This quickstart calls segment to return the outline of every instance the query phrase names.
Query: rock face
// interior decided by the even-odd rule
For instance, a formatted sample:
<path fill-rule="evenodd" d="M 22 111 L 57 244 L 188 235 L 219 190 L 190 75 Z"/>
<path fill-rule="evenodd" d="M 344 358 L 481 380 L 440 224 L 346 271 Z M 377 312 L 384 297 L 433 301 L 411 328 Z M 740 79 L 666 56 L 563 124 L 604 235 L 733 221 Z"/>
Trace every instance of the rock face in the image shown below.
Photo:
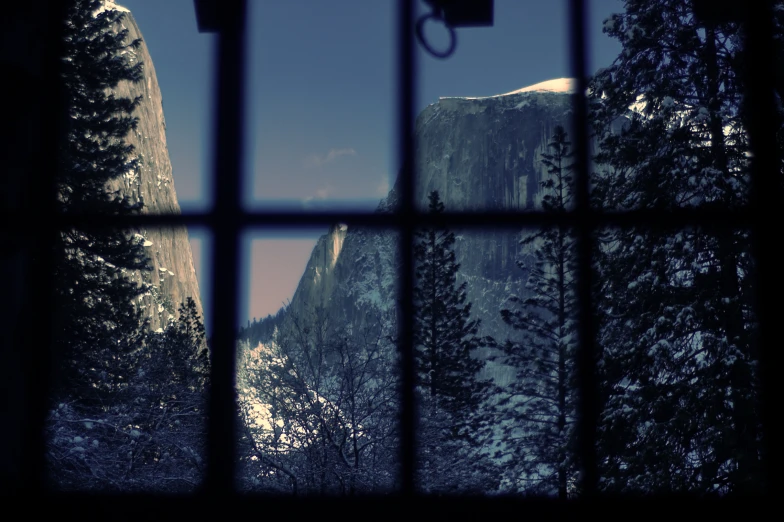
<path fill-rule="evenodd" d="M 427 194 L 433 190 L 438 190 L 447 208 L 453 210 L 502 210 L 534 208 L 540 204 L 539 182 L 544 179 L 545 171 L 540 161 L 556 125 L 568 126 L 570 111 L 569 95 L 561 93 L 530 92 L 490 98 L 444 98 L 426 108 L 417 119 L 416 134 L 417 200 L 423 210 L 427 207 Z"/>
<path fill-rule="evenodd" d="M 171 161 L 168 154 L 161 94 L 152 60 L 143 39 L 139 49 L 125 51 L 132 65 L 141 61 L 145 78 L 139 83 L 121 82 L 114 91 L 117 97 L 142 98 L 133 115 L 139 119 L 137 129 L 128 134 L 127 142 L 135 147 L 135 152 L 140 161 L 139 170 L 113 182 L 110 188 L 130 197 L 135 202 L 143 201 L 144 205 L 142 212 L 146 214 L 179 214 L 180 210 L 173 181 Z M 150 291 L 141 298 L 139 304 L 150 319 L 152 331 L 163 328 L 172 320 L 176 319 L 179 305 L 189 297 L 194 298 L 200 315 L 204 315 L 187 230 L 184 226 L 135 230 L 150 259 L 151 272 L 136 273 L 134 277 L 151 285 Z M 108 1 L 105 7 L 127 11 L 118 30 L 127 29 L 129 42 L 143 36 L 131 12 Z"/>
<path fill-rule="evenodd" d="M 548 175 L 541 159 L 557 125 L 562 125 L 569 131 L 571 112 L 570 82 L 564 78 L 504 95 L 484 98 L 443 98 L 423 110 L 416 121 L 416 203 L 425 211 L 430 191 L 437 190 L 447 210 L 494 210 L 537 209 L 541 204 L 540 182 Z M 326 306 L 336 320 L 355 325 L 368 320 L 394 321 L 395 299 L 398 269 L 397 236 L 394 232 L 340 227 L 334 228 L 318 241 L 289 309 L 298 314 L 314 305 Z M 500 341 L 514 334 L 501 320 L 500 312 L 510 294 L 525 295 L 525 274 L 516 264 L 524 254 L 519 244 L 522 231 L 509 229 L 470 230 L 453 230 L 456 235 L 455 253 L 461 266 L 460 281 L 467 281 L 467 293 L 475 317 L 482 320 L 481 335 L 491 335 Z M 500 384 L 513 377 L 507 368 L 495 366 L 487 370 Z M 397 196 L 394 189 L 378 208 L 386 212 L 396 204 Z"/>

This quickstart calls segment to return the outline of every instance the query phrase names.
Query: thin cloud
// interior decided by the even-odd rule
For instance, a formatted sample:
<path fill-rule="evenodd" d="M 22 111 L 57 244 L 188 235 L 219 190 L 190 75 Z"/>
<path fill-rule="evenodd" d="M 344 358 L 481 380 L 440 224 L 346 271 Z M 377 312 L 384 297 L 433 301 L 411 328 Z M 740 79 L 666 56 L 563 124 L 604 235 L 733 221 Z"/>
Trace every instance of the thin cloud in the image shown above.
<path fill-rule="evenodd" d="M 307 168 L 320 167 L 333 161 L 343 156 L 356 156 L 357 154 L 356 150 L 352 148 L 343 148 L 339 149 L 330 149 L 326 155 L 322 156 L 316 155 L 312 155 L 305 159 L 305 164 Z"/>
<path fill-rule="evenodd" d="M 312 206 L 312 204 L 318 201 L 323 201 L 329 198 L 333 191 L 333 187 L 329 185 L 316 190 L 314 195 L 308 196 L 302 199 L 302 204 L 304 208 L 308 208 Z"/>

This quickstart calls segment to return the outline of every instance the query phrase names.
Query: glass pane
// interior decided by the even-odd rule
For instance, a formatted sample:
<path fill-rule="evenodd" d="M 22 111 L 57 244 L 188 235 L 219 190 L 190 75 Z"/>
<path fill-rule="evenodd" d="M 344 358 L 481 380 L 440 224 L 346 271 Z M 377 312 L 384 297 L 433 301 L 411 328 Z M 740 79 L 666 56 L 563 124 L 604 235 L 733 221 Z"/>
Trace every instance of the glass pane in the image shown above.
<path fill-rule="evenodd" d="M 107 0 L 97 12 L 88 12 L 88 2 L 77 2 L 67 16 L 62 76 L 69 121 L 58 159 L 58 210 L 66 214 L 83 212 L 94 217 L 85 225 L 59 231 L 51 252 L 54 271 L 53 312 L 54 382 L 45 430 L 50 486 L 59 490 L 148 491 L 166 493 L 194 492 L 202 480 L 206 430 L 206 388 L 209 377 L 208 351 L 200 290 L 188 232 L 185 226 L 121 230 L 105 229 L 101 215 L 132 215 L 137 210 L 150 214 L 176 214 L 180 212 L 167 144 L 161 91 L 176 92 L 182 81 L 206 80 L 207 72 L 196 63 L 208 41 L 196 38 L 192 2 L 171 2 L 156 10 L 150 2 L 132 2 L 135 12 Z M 185 88 L 174 103 L 175 123 L 188 103 L 204 94 Z M 175 54 L 191 49 L 187 57 L 169 55 L 160 65 L 161 85 L 151 58 L 158 48 Z M 139 28 L 149 25 L 151 33 L 148 41 Z"/>
<path fill-rule="evenodd" d="M 245 237 L 245 287 L 251 289 L 244 298 L 252 318 L 238 331 L 237 385 L 240 409 L 238 486 L 241 491 L 258 493 L 348 495 L 392 492 L 397 476 L 398 373 L 396 368 L 397 352 L 394 342 L 395 314 L 395 234 L 336 225 L 328 230 L 268 232 L 255 229 Z"/>
<path fill-rule="evenodd" d="M 679 231 L 632 229 L 604 229 L 599 236 L 597 303 L 601 357 L 600 376 L 602 403 L 598 446 L 603 490 L 614 493 L 663 493 L 678 492 L 723 494 L 764 490 L 762 462 L 757 326 L 753 311 L 755 287 L 751 279 L 754 268 L 748 231 L 735 229 L 726 231 L 691 228 Z"/>
<path fill-rule="evenodd" d="M 87 227 L 63 232 L 58 239 L 53 260 L 56 277 L 54 309 L 54 383 L 46 426 L 47 460 L 51 486 L 58 490 L 144 491 L 168 493 L 192 493 L 203 479 L 206 438 L 206 389 L 209 378 L 208 346 L 196 268 L 205 262 L 200 258 L 195 264 L 186 228 L 163 228 L 120 231 Z"/>
<path fill-rule="evenodd" d="M 551 2 L 495 2 L 494 26 L 490 27 L 457 28 L 453 37 L 457 42 L 454 53 L 447 60 L 431 56 L 422 44 L 418 45 L 421 68 L 416 131 L 417 202 L 424 211 L 427 207 L 427 196 L 431 190 L 438 190 L 446 204 L 454 210 L 538 209 L 538 188 L 547 171 L 541 157 L 549 151 L 548 144 L 557 125 L 570 126 L 571 111 L 568 51 L 568 21 L 565 1 Z M 450 36 L 440 21 L 430 19 L 423 25 L 423 36 L 428 45 L 443 49 L 449 44 Z M 428 5 L 420 1 L 420 17 L 430 11 Z"/>
<path fill-rule="evenodd" d="M 271 210 L 320 211 L 332 209 L 373 211 L 387 194 L 392 183 L 390 144 L 394 141 L 395 94 L 393 34 L 396 2 L 389 0 L 367 2 L 356 0 L 326 3 L 298 0 L 287 2 L 249 2 L 249 80 L 248 155 L 245 204 L 248 208 Z"/>
<path fill-rule="evenodd" d="M 750 160 L 751 156 L 743 105 L 745 73 L 741 39 L 734 23 L 711 26 L 675 4 L 657 6 L 634 4 L 602 21 L 603 30 L 621 49 L 612 65 L 598 71 L 590 86 L 592 109 L 591 122 L 597 132 L 596 151 L 595 205 L 612 211 L 647 208 L 670 209 L 681 207 L 737 207 L 748 202 Z"/>
<path fill-rule="evenodd" d="M 213 104 L 214 68 L 212 63 L 214 34 L 198 33 L 193 2 L 189 0 L 175 0 L 163 3 L 147 0 L 130 0 L 121 4 L 131 12 L 123 26 L 130 31 L 129 38 L 142 38 L 141 48 L 124 52 L 131 64 L 142 63 L 142 78 L 138 83 L 121 82 L 117 95 L 142 98 L 132 115 L 138 118 L 137 127 L 128 134 L 127 142 L 135 147 L 138 165 L 121 180 L 122 188 L 137 201 L 143 198 L 146 213 L 206 212 L 212 207 L 211 152 L 213 138 L 211 114 Z"/>

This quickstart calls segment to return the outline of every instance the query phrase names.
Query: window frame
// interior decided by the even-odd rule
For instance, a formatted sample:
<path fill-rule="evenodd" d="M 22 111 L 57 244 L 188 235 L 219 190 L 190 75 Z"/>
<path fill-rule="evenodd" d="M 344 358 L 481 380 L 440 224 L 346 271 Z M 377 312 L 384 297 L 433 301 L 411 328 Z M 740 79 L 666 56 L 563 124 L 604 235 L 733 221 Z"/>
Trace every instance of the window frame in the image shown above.
<path fill-rule="evenodd" d="M 201 226 L 212 232 L 212 383 L 209 402 L 208 463 L 203 496 L 166 499 L 153 495 L 123 496 L 125 515 L 139 516 L 154 502 L 160 507 L 155 516 L 180 513 L 183 506 L 195 514 L 216 506 L 216 501 L 231 498 L 238 509 L 254 508 L 253 497 L 241 497 L 236 489 L 234 419 L 235 330 L 239 290 L 239 247 L 243 231 L 252 226 L 295 227 L 341 223 L 399 230 L 403 267 L 400 280 L 400 311 L 402 391 L 400 491 L 388 498 L 354 499 L 350 501 L 405 509 L 396 499 L 424 501 L 435 509 L 446 509 L 456 514 L 503 512 L 522 503 L 531 508 L 567 509 L 576 514 L 581 501 L 564 503 L 541 499 L 475 498 L 429 499 L 417 496 L 414 483 L 416 460 L 414 384 L 414 354 L 412 342 L 413 228 L 431 223 L 431 217 L 415 208 L 414 140 L 416 65 L 414 22 L 416 0 L 398 0 L 397 27 L 397 124 L 398 156 L 401 160 L 400 203 L 393 213 L 335 212 L 301 213 L 245 210 L 241 199 L 243 151 L 247 0 L 222 0 L 217 38 L 213 143 L 215 202 L 210 212 L 178 215 L 139 215 L 104 219 L 106 227 Z M 781 479 L 773 473 L 780 461 L 780 451 L 773 442 L 781 439 L 773 404 L 776 361 L 774 321 L 778 318 L 777 309 L 768 305 L 784 294 L 783 278 L 775 263 L 780 258 L 772 235 L 783 211 L 780 179 L 764 172 L 780 172 L 780 158 L 776 158 L 774 77 L 769 67 L 752 67 L 748 78 L 746 100 L 751 113 L 749 132 L 753 154 L 751 203 L 747 208 L 738 210 L 685 209 L 666 213 L 642 210 L 613 214 L 597 213 L 589 205 L 589 131 L 587 121 L 587 74 L 586 0 L 569 0 L 571 74 L 577 84 L 574 117 L 577 194 L 575 209 L 557 215 L 531 210 L 500 212 L 447 212 L 438 218 L 449 226 L 522 228 L 549 225 L 566 225 L 576 229 L 578 242 L 578 267 L 580 411 L 580 452 L 584 463 L 583 482 L 587 500 L 596 497 L 599 477 L 594 449 L 599 408 L 595 367 L 595 334 L 591 302 L 591 235 L 599 226 L 640 225 L 674 228 L 703 225 L 726 228 L 743 227 L 751 229 L 756 265 L 757 296 L 763 405 L 762 423 L 767 438 L 764 471 L 771 491 L 776 492 Z M 38 495 L 46 492 L 43 431 L 49 378 L 47 372 L 27 390 L 34 413 L 27 418 L 25 457 L 33 464 L 24 475 L 28 491 Z M 50 275 L 51 262 L 45 254 L 58 229 L 89 222 L 93 216 L 57 216 L 53 198 L 37 204 L 28 218 L 44 215 L 46 225 L 30 231 L 37 246 L 39 268 Z M 772 10 L 767 2 L 755 2 L 748 10 L 745 54 L 762 57 L 773 41 Z M 276 497 L 274 507 L 287 510 L 314 508 L 316 514 L 326 505 L 345 506 L 346 499 L 326 499 L 301 505 L 290 499 Z M 52 278 L 42 277 L 33 284 L 31 295 L 51 314 Z M 47 61 L 49 78 L 57 86 L 58 31 L 49 30 Z M 51 154 L 37 160 L 43 179 L 53 187 L 56 159 Z M 56 145 L 59 135 L 55 117 L 44 124 L 42 146 Z M 94 495 L 58 494 L 64 510 L 77 509 L 88 495 L 95 502 Z M 63 18 L 63 7 L 51 7 L 50 25 Z M 655 510 L 663 505 L 638 499 L 634 505 Z M 60 114 L 55 95 L 45 108 L 52 114 Z M 98 506 L 117 511 L 110 494 Z M 39 361 L 25 361 L 31 373 L 42 366 Z M 51 360 L 51 347 L 42 347 L 43 361 Z"/>

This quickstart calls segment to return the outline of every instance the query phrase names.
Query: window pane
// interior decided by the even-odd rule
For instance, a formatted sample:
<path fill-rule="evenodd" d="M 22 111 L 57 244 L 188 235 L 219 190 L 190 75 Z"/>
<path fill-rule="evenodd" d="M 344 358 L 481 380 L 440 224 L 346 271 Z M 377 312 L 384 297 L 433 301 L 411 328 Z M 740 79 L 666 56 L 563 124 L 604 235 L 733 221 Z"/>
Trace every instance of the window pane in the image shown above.
<path fill-rule="evenodd" d="M 248 156 L 245 203 L 248 208 L 271 210 L 320 211 L 332 209 L 373 211 L 387 194 L 394 180 L 393 161 L 390 146 L 394 141 L 395 88 L 393 35 L 396 1 L 384 0 L 370 3 L 358 0 L 327 3 L 298 0 L 291 2 L 249 2 L 249 67 Z"/>
<path fill-rule="evenodd" d="M 453 56 L 442 60 L 429 55 L 422 45 L 418 45 L 420 65 L 418 117 L 416 127 L 417 151 L 416 161 L 419 193 L 417 202 L 423 210 L 427 207 L 426 194 L 436 189 L 453 210 L 505 210 L 538 208 L 539 183 L 547 173 L 541 156 L 550 152 L 548 144 L 557 125 L 570 126 L 572 82 L 569 78 L 567 2 L 530 2 L 496 1 L 493 27 L 456 28 L 457 44 Z M 444 50 L 449 44 L 449 34 L 440 22 L 431 20 L 424 24 L 425 39 L 433 47 Z M 421 14 L 427 13 L 428 5 L 419 2 Z"/>
<path fill-rule="evenodd" d="M 599 276 L 596 295 L 599 324 L 601 407 L 599 443 L 602 488 L 608 492 L 643 493 L 689 492 L 698 494 L 763 491 L 757 327 L 752 309 L 755 289 L 751 279 L 755 264 L 751 256 L 748 230 L 687 229 L 675 231 L 630 229 L 602 229 L 597 267 Z"/>
<path fill-rule="evenodd" d="M 597 205 L 612 210 L 647 208 L 669 209 L 681 207 L 736 207 L 748 203 L 750 152 L 743 103 L 746 69 L 736 22 L 712 26 L 676 4 L 657 6 L 639 4 L 626 6 L 625 12 L 613 14 L 602 22 L 605 33 L 615 42 L 621 42 L 623 48 L 612 65 L 600 70 L 591 81 L 592 124 L 597 132 L 597 169 L 614 175 L 596 178 Z"/>
<path fill-rule="evenodd" d="M 54 383 L 46 425 L 47 454 L 51 486 L 57 490 L 191 492 L 202 482 L 206 431 L 206 390 L 209 379 L 209 360 L 201 299 L 191 247 L 186 230 L 168 228 L 122 231 L 86 227 L 61 233 L 54 250 L 55 285 L 54 300 Z"/>
<path fill-rule="evenodd" d="M 240 410 L 238 483 L 240 490 L 254 493 L 343 495 L 391 492 L 397 478 L 398 369 L 394 339 L 395 319 L 395 235 L 387 232 L 355 229 L 338 224 L 328 230 L 267 232 L 256 230 L 246 235 L 245 246 L 247 298 L 253 319 L 239 329 L 237 379 Z"/>

